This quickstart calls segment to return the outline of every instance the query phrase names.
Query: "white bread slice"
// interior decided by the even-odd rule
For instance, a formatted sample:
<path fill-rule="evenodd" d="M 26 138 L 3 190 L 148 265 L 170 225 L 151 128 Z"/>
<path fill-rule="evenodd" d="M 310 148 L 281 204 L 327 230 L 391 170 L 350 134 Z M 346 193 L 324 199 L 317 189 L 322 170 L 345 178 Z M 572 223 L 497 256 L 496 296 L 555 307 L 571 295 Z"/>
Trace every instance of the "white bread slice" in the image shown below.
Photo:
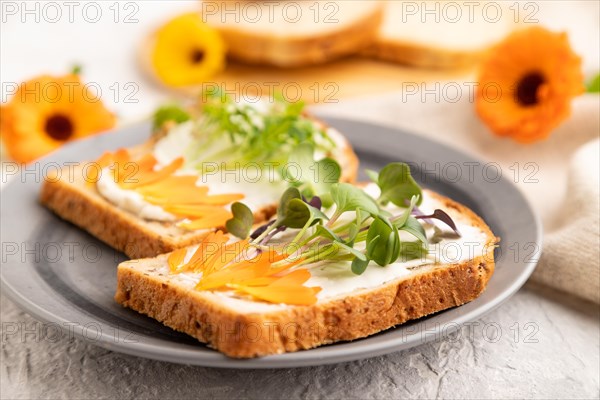
<path fill-rule="evenodd" d="M 237 296 L 231 292 L 217 291 L 200 291 L 193 289 L 199 278 L 190 275 L 170 274 L 167 264 L 168 254 L 150 259 L 128 261 L 119 265 L 115 298 L 118 303 L 151 317 L 176 330 L 188 334 L 231 357 L 249 358 L 313 348 L 321 345 L 365 337 L 414 319 L 471 301 L 482 293 L 494 270 L 494 247 L 498 240 L 484 222 L 468 208 L 433 192 L 424 191 L 424 197 L 431 204 L 444 209 L 463 230 L 475 232 L 478 244 L 473 252 L 453 262 L 416 265 L 413 269 L 370 266 L 362 276 L 351 275 L 349 264 L 342 275 L 329 275 L 328 270 L 317 265 L 311 270 L 313 275 L 306 285 L 313 282 L 323 287 L 316 304 L 309 306 L 296 306 L 263 302 Z M 381 278 L 386 269 L 392 274 Z"/>
<path fill-rule="evenodd" d="M 384 60 L 418 67 L 433 68 L 456 68 L 468 66 L 478 61 L 485 50 L 508 34 L 516 25 L 513 11 L 508 8 L 509 4 L 502 4 L 498 2 L 467 2 L 444 0 L 429 0 L 414 2 L 387 0 L 385 4 L 385 18 L 374 41 L 362 54 Z"/>
<path fill-rule="evenodd" d="M 281 67 L 297 67 L 323 63 L 347 55 L 356 53 L 369 44 L 375 36 L 382 19 L 382 8 L 379 0 L 359 1 L 340 1 L 317 0 L 296 2 L 284 1 L 279 2 L 265 1 L 203 1 L 203 20 L 221 33 L 225 41 L 231 58 L 248 63 L 270 65 Z"/>
<path fill-rule="evenodd" d="M 62 218 L 80 227 L 117 250 L 124 253 L 131 258 L 151 257 L 200 242 L 210 231 L 225 228 L 216 226 L 211 230 L 188 231 L 179 227 L 173 222 L 162 222 L 143 219 L 112 204 L 99 193 L 95 185 L 87 184 L 83 170 L 87 166 L 83 163 L 72 171 L 60 173 L 61 180 L 50 179 L 45 181 L 41 188 L 40 199 L 41 203 Z M 331 156 L 337 160 L 342 168 L 342 181 L 352 182 L 356 179 L 358 160 L 351 146 L 339 132 L 330 129 L 329 134 L 335 140 L 337 147 Z M 277 197 L 270 202 L 258 205 L 254 210 L 255 222 L 262 222 L 275 213 Z M 137 155 L 144 154 L 152 151 L 153 141 L 150 141 L 130 150 L 130 153 Z"/>

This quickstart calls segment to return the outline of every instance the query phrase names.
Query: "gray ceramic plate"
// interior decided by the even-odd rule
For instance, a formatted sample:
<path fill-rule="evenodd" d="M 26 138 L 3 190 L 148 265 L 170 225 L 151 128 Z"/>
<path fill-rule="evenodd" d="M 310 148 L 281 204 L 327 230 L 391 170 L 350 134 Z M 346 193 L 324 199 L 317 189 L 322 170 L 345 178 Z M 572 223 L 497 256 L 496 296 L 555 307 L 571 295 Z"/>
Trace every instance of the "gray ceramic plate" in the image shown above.
<path fill-rule="evenodd" d="M 96 159 L 103 151 L 134 145 L 145 140 L 149 134 L 149 124 L 135 125 L 69 145 L 13 179 L 1 192 L 2 265 L 1 270 L 2 291 L 27 312 L 47 323 L 47 331 L 56 333 L 56 328 L 61 327 L 65 333 L 90 341 L 109 349 L 138 356 L 180 363 L 219 367 L 248 368 L 273 368 L 305 366 L 334 363 L 370 357 L 401 350 L 441 337 L 452 332 L 462 324 L 473 321 L 500 305 L 522 286 L 534 269 L 541 250 L 541 225 L 535 213 L 520 192 L 507 179 L 497 177 L 498 170 L 457 151 L 415 135 L 385 127 L 347 120 L 328 118 L 328 122 L 346 134 L 355 147 L 364 168 L 378 168 L 392 161 L 410 162 L 415 178 L 424 185 L 467 205 L 484 218 L 502 242 L 497 254 L 497 268 L 486 290 L 476 301 L 386 331 L 371 337 L 351 342 L 334 344 L 311 350 L 250 360 L 236 360 L 228 358 L 185 335 L 174 331 L 151 319 L 124 308 L 113 301 L 116 279 L 116 265 L 126 258 L 74 226 L 59 219 L 37 203 L 41 173 L 51 167 L 69 162 Z"/>

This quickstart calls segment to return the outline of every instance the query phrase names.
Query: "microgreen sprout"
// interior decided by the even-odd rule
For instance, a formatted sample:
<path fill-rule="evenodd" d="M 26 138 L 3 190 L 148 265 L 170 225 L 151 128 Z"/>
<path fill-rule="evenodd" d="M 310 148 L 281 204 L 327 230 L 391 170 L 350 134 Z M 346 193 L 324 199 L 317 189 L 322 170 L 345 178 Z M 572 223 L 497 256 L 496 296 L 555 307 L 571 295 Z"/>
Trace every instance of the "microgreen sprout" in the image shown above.
<path fill-rule="evenodd" d="M 307 198 L 301 191 L 301 186 L 292 186 L 285 191 L 280 200 L 276 218 L 256 229 L 251 236 L 252 242 L 260 246 L 279 243 L 297 249 L 295 254 L 303 260 L 301 264 L 335 261 L 350 261 L 352 273 L 362 274 L 371 263 L 384 267 L 401 258 L 405 260 L 419 257 L 427 253 L 428 239 L 422 221 L 433 219 L 441 220 L 457 233 L 457 227 L 448 214 L 439 209 L 430 215 L 416 214 L 417 206 L 422 201 L 422 191 L 413 179 L 406 164 L 395 163 L 387 166 L 378 174 L 371 172 L 382 193 L 376 200 L 361 188 L 345 183 L 334 183 L 330 185 L 331 205 L 323 210 L 322 196 Z M 246 210 L 237 205 L 231 223 L 234 234 L 245 240 L 251 224 Z M 394 214 L 383 206 L 389 202 L 402 205 Z M 415 240 L 401 240 L 400 230 L 410 234 Z M 290 231 L 288 236 L 281 238 L 279 233 Z"/>

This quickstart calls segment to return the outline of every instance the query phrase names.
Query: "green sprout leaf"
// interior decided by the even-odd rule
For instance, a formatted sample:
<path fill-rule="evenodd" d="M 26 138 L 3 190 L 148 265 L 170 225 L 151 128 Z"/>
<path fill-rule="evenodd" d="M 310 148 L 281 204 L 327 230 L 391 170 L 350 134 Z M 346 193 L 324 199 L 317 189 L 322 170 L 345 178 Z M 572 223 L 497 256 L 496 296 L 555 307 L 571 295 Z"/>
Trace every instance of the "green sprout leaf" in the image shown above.
<path fill-rule="evenodd" d="M 360 231 L 359 225 L 355 224 L 357 223 L 353 223 L 349 225 L 348 226 L 347 230 L 348 234 L 348 239 L 344 242 L 350 246 L 353 246 L 358 234 Z"/>
<path fill-rule="evenodd" d="M 391 163 L 384 167 L 379 173 L 377 179 L 377 183 L 381 191 L 379 202 L 384 205 L 390 202 L 400 207 L 405 207 L 413 196 L 418 196 L 417 206 L 422 202 L 422 192 L 420 187 L 411 176 L 410 169 L 408 165 L 404 163 Z"/>
<path fill-rule="evenodd" d="M 288 167 L 282 170 L 283 178 L 300 189 L 301 193 L 308 198 L 315 196 L 319 196 L 322 200 L 325 207 L 331 206 L 333 202 L 330 194 L 331 186 L 339 181 L 341 174 L 341 168 L 337 162 L 330 158 L 325 158 L 315 162 L 314 159 L 314 146 L 308 143 L 302 143 L 294 148 L 291 152 L 288 159 Z"/>
<path fill-rule="evenodd" d="M 302 198 L 297 188 L 291 187 L 286 190 L 281 198 L 276 221 L 271 227 L 271 229 L 282 227 L 297 229 L 301 229 L 292 241 L 293 244 L 302 238 L 309 227 L 320 221 L 329 219 L 320 209 L 319 209 L 305 202 Z M 267 230 L 259 238 L 266 234 Z"/>
<path fill-rule="evenodd" d="M 342 242 L 338 241 L 337 241 L 333 243 L 335 244 L 333 245 L 337 246 L 342 249 L 345 250 L 354 256 L 355 259 L 359 259 L 364 261 L 368 260 L 365 254 L 354 248 Z"/>
<path fill-rule="evenodd" d="M 418 221 L 418 220 L 411 216 L 409 216 L 406 221 L 406 223 L 399 229 L 409 233 L 415 237 L 424 244 L 427 244 L 428 242 L 425 231 L 422 225 Z"/>
<path fill-rule="evenodd" d="M 367 239 L 367 257 L 381 266 L 385 266 L 395 261 L 398 257 L 400 250 L 400 242 L 397 227 L 390 227 L 386 222 L 379 218 L 375 218 L 368 230 Z"/>
<path fill-rule="evenodd" d="M 291 152 L 288 158 L 288 167 L 283 170 L 284 178 L 291 183 L 300 183 L 305 179 L 310 167 L 314 164 L 313 153 L 314 155 L 314 147 L 308 143 L 302 143 L 294 148 Z"/>
<path fill-rule="evenodd" d="M 345 242 L 336 234 L 330 229 L 322 225 L 316 227 L 315 234 L 323 238 L 331 240 L 334 245 L 343 250 L 353 255 L 354 258 L 358 258 L 362 260 L 366 260 L 365 254 L 358 250 L 352 247 L 352 245 Z"/>
<path fill-rule="evenodd" d="M 339 242 L 343 242 L 343 240 L 335 233 L 330 229 L 329 228 L 322 225 L 316 226 L 316 230 L 315 234 L 326 239 L 333 241 Z"/>
<path fill-rule="evenodd" d="M 320 220 L 327 220 L 328 218 L 323 212 L 305 202 L 301 199 L 293 198 L 287 204 L 285 215 L 280 219 L 278 219 L 278 225 L 282 225 L 294 229 L 300 229 L 306 226 L 310 226 Z"/>
<path fill-rule="evenodd" d="M 236 202 L 231 205 L 231 210 L 234 216 L 226 222 L 226 228 L 228 232 L 241 239 L 246 239 L 248 236 L 252 227 L 254 221 L 254 217 L 252 212 L 244 203 Z"/>
<path fill-rule="evenodd" d="M 162 106 L 156 110 L 153 116 L 153 129 L 157 130 L 163 127 L 165 123 L 170 122 L 174 122 L 178 124 L 186 121 L 190 119 L 190 114 L 178 105 L 174 104 L 170 104 Z"/>
<path fill-rule="evenodd" d="M 379 214 L 379 208 L 376 202 L 367 194 L 361 189 L 355 186 L 345 183 L 339 183 L 332 186 L 331 191 L 332 198 L 336 205 L 336 214 L 340 214 L 347 211 L 355 211 L 358 209 L 365 211 L 371 215 L 375 215 Z"/>
<path fill-rule="evenodd" d="M 320 196 L 324 207 L 329 208 L 333 203 L 333 199 L 331 195 L 331 189 L 334 184 L 338 183 L 341 176 L 341 167 L 336 161 L 330 158 L 324 158 L 314 164 L 314 174 L 315 176 L 313 181 L 314 195 Z"/>
<path fill-rule="evenodd" d="M 352 261 L 351 265 L 351 269 L 353 273 L 357 275 L 361 275 L 366 269 L 369 263 L 368 259 L 364 260 L 357 258 L 356 258 Z"/>
<path fill-rule="evenodd" d="M 287 215 L 289 203 L 294 199 L 301 199 L 301 195 L 298 189 L 293 187 L 289 187 L 283 194 L 280 201 L 277 213 L 278 215 L 278 220 L 283 219 Z"/>
<path fill-rule="evenodd" d="M 377 183 L 378 181 L 378 179 L 379 173 L 373 170 L 368 169 L 364 171 L 372 182 Z"/>
<path fill-rule="evenodd" d="M 280 219 L 278 221 L 278 225 L 283 226 L 294 229 L 300 229 L 307 225 L 311 219 L 311 212 L 308 205 L 304 201 L 300 199 L 294 198 L 289 201 L 285 215 Z"/>
<path fill-rule="evenodd" d="M 416 196 L 412 196 L 410 203 L 408 207 L 400 217 L 395 220 L 394 221 L 394 225 L 398 228 L 400 228 L 404 226 L 411 215 L 413 210 L 417 203 L 420 197 Z"/>
<path fill-rule="evenodd" d="M 377 246 L 381 238 L 380 234 L 375 236 L 373 236 L 368 239 L 367 240 L 367 244 L 366 251 L 367 257 L 370 257 L 375 251 L 376 253 Z"/>

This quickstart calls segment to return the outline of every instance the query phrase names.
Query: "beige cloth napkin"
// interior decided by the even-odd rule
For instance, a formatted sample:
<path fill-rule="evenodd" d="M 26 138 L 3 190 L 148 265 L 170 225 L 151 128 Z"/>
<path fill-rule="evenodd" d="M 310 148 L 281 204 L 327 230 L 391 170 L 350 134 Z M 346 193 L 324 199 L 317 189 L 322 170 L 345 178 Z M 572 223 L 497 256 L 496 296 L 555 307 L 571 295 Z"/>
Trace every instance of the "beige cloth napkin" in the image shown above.
<path fill-rule="evenodd" d="M 561 290 L 567 291 L 600 304 L 599 247 L 599 181 L 598 172 L 600 165 L 598 154 L 600 127 L 600 95 L 584 95 L 574 100 L 572 116 L 566 121 L 545 141 L 528 145 L 519 144 L 511 140 L 494 136 L 475 114 L 472 98 L 465 92 L 457 102 L 444 101 L 443 96 L 435 95 L 435 87 L 431 92 L 412 95 L 392 93 L 372 97 L 347 100 L 334 104 L 326 104 L 313 107 L 313 111 L 325 114 L 365 120 L 393 126 L 429 137 L 469 153 L 481 159 L 501 164 L 503 175 L 513 180 L 531 202 L 541 217 L 544 225 L 544 248 L 540 262 L 532 279 Z"/>

